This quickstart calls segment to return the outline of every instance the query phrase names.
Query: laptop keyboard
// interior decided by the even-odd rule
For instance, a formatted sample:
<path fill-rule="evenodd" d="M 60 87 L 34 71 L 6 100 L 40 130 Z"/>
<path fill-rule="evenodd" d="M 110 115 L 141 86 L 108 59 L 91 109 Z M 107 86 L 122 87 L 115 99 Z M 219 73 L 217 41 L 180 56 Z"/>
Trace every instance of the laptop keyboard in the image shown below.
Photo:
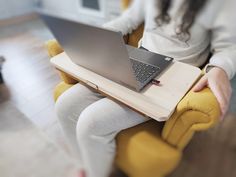
<path fill-rule="evenodd" d="M 134 71 L 136 78 L 136 80 L 142 83 L 144 83 L 148 80 L 149 80 L 150 77 L 157 73 L 160 69 L 161 68 L 157 67 L 143 63 L 136 60 L 131 59 L 132 67 Z"/>

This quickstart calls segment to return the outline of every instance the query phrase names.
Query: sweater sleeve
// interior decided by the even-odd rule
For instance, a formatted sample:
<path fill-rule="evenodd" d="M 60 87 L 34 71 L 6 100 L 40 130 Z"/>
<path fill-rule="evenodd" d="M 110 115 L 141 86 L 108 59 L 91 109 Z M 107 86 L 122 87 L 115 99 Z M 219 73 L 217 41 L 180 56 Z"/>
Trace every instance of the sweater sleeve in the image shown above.
<path fill-rule="evenodd" d="M 122 32 L 123 35 L 125 35 L 132 32 L 133 30 L 137 29 L 140 24 L 144 21 L 145 13 L 145 2 L 147 1 L 141 0 L 133 0 L 132 4 L 130 6 L 121 16 L 114 20 L 103 25 L 105 28 L 117 31 Z"/>
<path fill-rule="evenodd" d="M 236 19 L 236 13 L 235 9 L 236 5 L 236 1 L 234 0 L 225 0 L 225 4 L 219 12 L 218 16 L 214 22 L 211 30 L 212 30 L 211 50 L 213 54 L 208 65 L 217 66 L 221 68 L 224 69 L 230 79 L 232 79 L 234 76 L 236 72 L 236 24 L 234 20 Z"/>

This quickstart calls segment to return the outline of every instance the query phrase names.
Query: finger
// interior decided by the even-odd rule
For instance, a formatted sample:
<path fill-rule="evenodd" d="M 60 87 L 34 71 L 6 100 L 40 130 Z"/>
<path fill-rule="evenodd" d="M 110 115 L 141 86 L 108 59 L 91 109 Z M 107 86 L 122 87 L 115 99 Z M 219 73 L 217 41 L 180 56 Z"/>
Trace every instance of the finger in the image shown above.
<path fill-rule="evenodd" d="M 226 115 L 229 108 L 229 104 L 227 104 L 225 110 L 225 112 L 221 115 L 220 120 L 223 121 Z"/>
<path fill-rule="evenodd" d="M 219 85 L 215 83 L 216 84 L 211 84 L 209 85 L 218 102 L 220 107 L 222 116 L 224 116 L 227 110 L 228 104 L 227 99 L 223 93 L 223 91 L 219 86 Z"/>
<path fill-rule="evenodd" d="M 224 121 L 225 115 L 221 115 L 220 120 L 220 121 Z"/>
<path fill-rule="evenodd" d="M 221 105 L 222 114 L 223 118 L 226 114 L 229 107 L 229 105 L 227 104 L 223 104 L 225 105 Z"/>
<path fill-rule="evenodd" d="M 226 112 L 228 107 L 227 100 L 223 95 L 220 95 L 216 96 L 216 97 L 219 103 L 222 115 L 224 116 Z"/>
<path fill-rule="evenodd" d="M 225 112 L 227 112 L 230 105 L 230 101 L 232 93 L 232 89 L 229 83 L 227 87 L 227 84 L 222 84 L 220 85 L 219 86 L 219 87 L 221 91 L 221 93 L 224 97 L 225 102 L 224 105 L 221 106 L 224 108 L 222 108 L 225 114 L 227 113 Z"/>
<path fill-rule="evenodd" d="M 229 85 L 229 86 L 225 88 L 226 92 L 225 90 L 226 96 L 227 96 L 229 101 L 230 101 L 232 94 L 232 88 L 230 84 Z"/>
<path fill-rule="evenodd" d="M 207 86 L 208 83 L 207 78 L 208 77 L 203 76 L 198 83 L 194 86 L 193 91 L 195 92 L 199 92 L 200 91 Z"/>
<path fill-rule="evenodd" d="M 221 85 L 220 88 L 222 90 L 222 94 L 223 94 L 225 99 L 228 105 L 229 103 L 231 98 L 231 94 L 230 90 L 226 87 Z"/>

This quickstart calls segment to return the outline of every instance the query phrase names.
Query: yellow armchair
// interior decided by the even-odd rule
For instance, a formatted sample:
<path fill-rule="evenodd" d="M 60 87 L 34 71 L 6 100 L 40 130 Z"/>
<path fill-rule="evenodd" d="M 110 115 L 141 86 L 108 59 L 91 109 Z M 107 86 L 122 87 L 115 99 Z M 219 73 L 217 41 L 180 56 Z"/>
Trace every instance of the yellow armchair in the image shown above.
<path fill-rule="evenodd" d="M 119 168 L 131 177 L 163 177 L 172 172 L 177 166 L 181 158 L 183 149 L 189 142 L 196 131 L 201 131 L 209 129 L 217 123 L 220 115 L 220 109 L 217 100 L 209 89 L 207 88 L 200 92 L 196 93 L 191 91 L 181 100 L 171 118 L 164 123 L 160 123 L 153 120 L 147 122 L 126 130 L 124 130 L 117 135 L 117 154 L 115 162 Z M 78 82 L 66 73 L 60 72 L 62 82 L 56 86 L 54 94 L 55 101 L 65 91 Z M 54 39 L 45 43 L 50 57 L 57 55 L 63 51 L 59 44 Z M 136 47 L 138 41 L 142 35 L 143 25 L 135 31 L 135 32 L 128 36 L 128 43 Z M 130 0 L 124 0 L 124 5 L 128 5 Z"/>

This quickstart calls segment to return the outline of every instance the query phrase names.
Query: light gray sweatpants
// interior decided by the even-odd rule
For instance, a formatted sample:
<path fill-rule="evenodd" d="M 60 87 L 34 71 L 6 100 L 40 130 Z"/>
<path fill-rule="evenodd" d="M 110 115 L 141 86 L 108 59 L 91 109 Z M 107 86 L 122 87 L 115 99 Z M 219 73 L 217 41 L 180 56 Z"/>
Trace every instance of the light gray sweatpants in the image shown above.
<path fill-rule="evenodd" d="M 120 131 L 134 126 L 149 120 L 149 119 L 135 112 L 123 105 L 121 105 L 99 94 L 80 84 L 76 84 L 71 88 L 60 96 L 56 104 L 56 111 L 60 122 L 66 136 L 74 151 L 80 159 L 88 177 L 108 177 L 115 157 L 116 147 L 115 137 Z"/>

